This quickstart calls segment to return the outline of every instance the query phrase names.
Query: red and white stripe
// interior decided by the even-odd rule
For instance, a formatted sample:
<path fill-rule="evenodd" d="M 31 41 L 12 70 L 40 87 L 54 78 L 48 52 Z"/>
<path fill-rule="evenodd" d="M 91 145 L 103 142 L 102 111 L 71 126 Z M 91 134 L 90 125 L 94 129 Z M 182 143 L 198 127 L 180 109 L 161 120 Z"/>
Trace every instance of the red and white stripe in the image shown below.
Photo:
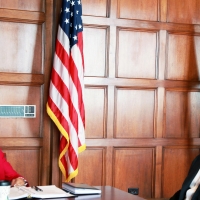
<path fill-rule="evenodd" d="M 59 166 L 67 181 L 69 181 L 77 175 L 78 171 L 78 153 L 86 149 L 85 142 L 85 115 L 83 99 L 84 84 L 83 81 L 83 73 L 84 69 L 82 32 L 78 33 L 78 43 L 70 49 L 69 40 L 67 36 L 63 30 L 59 27 L 57 39 L 56 44 L 56 49 L 55 53 L 49 92 L 49 96 L 47 106 L 47 112 L 51 118 L 57 126 L 61 133 L 60 142 L 60 149 Z"/>

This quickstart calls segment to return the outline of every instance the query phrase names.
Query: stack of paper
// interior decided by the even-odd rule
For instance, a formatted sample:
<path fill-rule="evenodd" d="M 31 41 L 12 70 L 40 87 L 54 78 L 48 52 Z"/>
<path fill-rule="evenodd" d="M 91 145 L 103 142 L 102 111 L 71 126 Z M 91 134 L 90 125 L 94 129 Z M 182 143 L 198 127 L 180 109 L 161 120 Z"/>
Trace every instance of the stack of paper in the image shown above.
<path fill-rule="evenodd" d="M 50 185 L 46 186 L 37 186 L 43 191 L 37 191 L 34 189 L 30 187 L 20 186 L 22 187 L 11 187 L 9 197 L 8 195 L 9 199 L 10 200 L 18 199 L 23 198 L 43 198 L 56 198 L 67 197 L 71 197 L 75 196 L 71 194 L 66 192 L 59 188 L 54 185 Z"/>

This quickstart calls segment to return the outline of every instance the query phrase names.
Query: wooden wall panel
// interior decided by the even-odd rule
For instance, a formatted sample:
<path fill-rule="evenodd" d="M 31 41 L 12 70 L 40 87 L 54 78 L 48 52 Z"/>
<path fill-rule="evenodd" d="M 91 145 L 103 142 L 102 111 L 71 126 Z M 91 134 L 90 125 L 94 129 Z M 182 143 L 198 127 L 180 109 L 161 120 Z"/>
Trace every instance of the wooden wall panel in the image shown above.
<path fill-rule="evenodd" d="M 124 1 L 120 0 L 83 0 L 84 45 L 85 69 L 86 135 L 87 150 L 80 155 L 78 178 L 72 181 L 83 182 L 94 185 L 111 185 L 126 191 L 136 183 L 139 188 L 139 195 L 146 198 L 158 198 L 171 196 L 175 192 L 171 188 L 171 179 L 167 178 L 173 176 L 173 180 L 183 178 L 192 160 L 199 152 L 200 145 L 198 132 L 199 126 L 199 91 L 200 87 L 199 78 L 199 38 L 200 34 L 198 9 L 200 0 L 186 0 L 182 1 L 164 0 L 145 0 L 141 1 L 131 0 Z M 20 137 L 14 137 L 15 129 L 8 130 L 13 137 L 8 137 L 1 135 L 0 143 L 4 150 L 21 152 L 15 155 L 23 162 L 28 158 L 37 161 L 31 171 L 24 171 L 30 180 L 35 184 L 60 184 L 62 180 L 59 170 L 55 170 L 55 163 L 49 162 L 57 162 L 58 154 L 59 134 L 55 126 L 50 126 L 50 120 L 46 114 L 45 105 L 47 100 L 53 51 L 55 41 L 57 22 L 59 17 L 61 1 L 51 0 L 32 0 L 28 4 L 25 0 L 0 1 L 0 22 L 3 28 L 0 32 L 0 39 L 5 48 L 1 50 L 0 82 L 3 101 L 6 102 L 8 87 L 23 86 L 30 89 L 31 98 L 30 102 L 37 102 L 40 116 L 33 124 L 28 121 L 24 121 L 19 132 L 24 134 Z M 16 166 L 17 162 L 9 155 L 11 162 Z M 23 89 L 24 97 L 28 94 L 28 89 Z M 8 52 L 12 54 L 13 60 L 8 59 Z M 16 95 L 16 101 L 25 102 Z M 23 167 L 18 166 L 18 171 L 23 172 Z M 188 164 L 180 166 L 178 161 Z M 179 173 L 172 170 L 179 168 Z M 29 132 L 29 129 L 31 125 L 33 132 Z M 14 127 L 14 121 L 9 126 Z M 9 95 L 14 92 L 13 87 Z M 177 189 L 181 181 L 177 182 Z"/>
<path fill-rule="evenodd" d="M 175 189 L 171 191 L 171 181 L 169 177 L 173 176 L 173 180 L 184 177 L 192 160 L 195 156 L 200 146 L 199 139 L 199 91 L 200 87 L 199 76 L 199 57 L 200 45 L 199 41 L 200 31 L 198 24 L 199 17 L 197 10 L 199 2 L 195 0 L 190 5 L 190 0 L 179 1 L 165 0 L 156 1 L 114 0 L 108 0 L 102 15 L 90 12 L 90 6 L 94 6 L 96 10 L 103 7 L 98 8 L 100 1 L 87 2 L 83 0 L 84 13 L 83 20 L 86 33 L 84 40 L 86 47 L 89 40 L 89 46 L 85 48 L 85 55 L 88 60 L 92 57 L 92 62 L 87 61 L 86 70 L 94 68 L 93 56 L 101 66 L 105 64 L 104 59 L 98 59 L 95 51 L 91 48 L 90 37 L 101 40 L 102 44 L 98 43 L 98 50 L 102 46 L 100 53 L 104 54 L 107 61 L 105 70 L 107 74 L 102 71 L 102 67 L 95 68 L 92 73 L 86 72 L 84 81 L 87 87 L 97 88 L 102 86 L 106 88 L 105 105 L 100 108 L 108 111 L 105 120 L 105 134 L 102 133 L 102 118 L 86 118 L 86 124 L 99 130 L 99 135 L 104 134 L 104 138 L 86 138 L 87 148 L 102 147 L 107 149 L 106 154 L 105 171 L 106 175 L 105 184 L 114 186 L 125 191 L 130 187 L 136 187 L 135 182 L 139 185 L 139 195 L 146 198 L 166 198 L 174 194 Z M 86 98 L 87 104 L 87 115 L 91 116 L 97 111 L 89 99 L 93 99 L 93 93 L 88 93 Z M 189 163 L 180 167 L 176 164 L 180 156 L 180 162 L 186 159 Z M 179 174 L 169 171 L 174 167 L 179 167 Z M 97 27 L 103 28 L 105 34 L 100 35 Z M 94 100 L 103 102 L 102 95 Z M 187 160 L 184 154 L 193 155 Z M 87 167 L 78 169 L 85 171 Z M 181 181 L 176 183 L 178 188 Z M 87 179 L 88 184 L 93 183 Z M 84 166 L 88 166 L 86 160 Z M 92 28 L 91 32 L 86 29 Z M 91 128 L 90 133 L 94 132 Z"/>
<path fill-rule="evenodd" d="M 190 0 L 175 0 L 177 1 L 172 0 L 168 0 L 168 4 L 167 11 L 168 9 L 167 20 L 169 22 L 177 23 L 192 24 L 199 24 L 200 22 L 199 9 L 200 5 L 200 1 L 198 0 L 188 1 Z"/>
<path fill-rule="evenodd" d="M 82 0 L 82 6 L 83 4 L 82 9 L 83 15 L 87 15 L 96 16 L 106 17 L 107 15 L 108 10 L 109 6 L 109 0 Z"/>
<path fill-rule="evenodd" d="M 4 149 L 3 147 L 3 152 L 7 153 L 6 154 L 6 159 L 12 164 L 13 168 L 17 170 L 17 172 L 25 177 L 27 177 L 28 180 L 30 185 L 35 185 L 39 183 L 42 175 L 41 172 L 41 152 L 42 152 L 40 148 L 37 149 L 37 148 L 32 149 L 28 148 L 26 150 L 17 148 L 8 149 L 6 148 Z M 20 164 L 19 162 L 20 160 Z"/>
<path fill-rule="evenodd" d="M 130 187 L 138 188 L 140 189 L 139 194 L 144 197 L 148 197 L 152 195 L 152 179 L 154 176 L 154 149 L 152 148 L 115 148 L 114 150 L 113 177 L 113 181 L 114 181 L 113 185 L 118 188 L 120 188 L 125 191 L 127 191 L 127 188 L 132 188 Z M 146 163 L 145 165 L 142 163 Z"/>
<path fill-rule="evenodd" d="M 105 123 L 107 113 L 106 102 L 106 88 L 104 87 L 95 87 L 97 88 L 91 87 L 87 87 L 85 90 L 85 112 L 87 121 L 85 122 L 92 121 L 94 122 L 92 123 L 86 123 L 86 138 L 101 138 L 105 137 L 106 134 Z M 97 129 L 97 125 L 98 123 L 98 127 Z"/>
<path fill-rule="evenodd" d="M 125 89 L 121 89 L 119 87 L 116 93 L 116 120 L 115 124 L 116 128 L 116 138 L 152 138 L 154 134 L 154 115 L 155 103 L 154 105 L 155 99 L 155 91 L 153 90 L 147 90 Z M 128 109 L 124 109 L 124 105 L 125 105 L 129 108 Z"/>
<path fill-rule="evenodd" d="M 166 126 L 165 124 L 166 129 L 165 131 L 166 137 L 183 138 L 194 138 L 194 137 L 198 138 L 199 137 L 199 133 L 200 123 L 199 125 L 200 117 L 200 93 L 196 91 L 166 91 Z"/>
<path fill-rule="evenodd" d="M 31 185 L 48 185 L 51 181 L 50 150 L 51 144 L 50 131 L 50 120 L 46 113 L 45 107 L 47 100 L 47 96 L 49 85 L 50 70 L 52 66 L 52 61 L 53 7 L 53 0 L 33 0 L 29 1 L 19 0 L 10 0 L 6 1 L 0 1 L 0 26 L 1 24 L 0 39 L 1 46 L 0 55 L 1 64 L 0 69 L 0 93 L 1 97 L 0 102 L 1 105 L 36 105 L 36 118 L 27 119 L 23 118 L 0 118 L 0 145 L 2 150 L 6 152 L 8 160 L 19 173 L 29 181 Z"/>
<path fill-rule="evenodd" d="M 196 80 L 200 80 L 200 61 L 198 57 L 198 53 L 200 50 L 200 35 L 194 36 L 195 35 L 184 34 L 174 33 L 176 34 L 170 33 L 168 36 L 168 47 L 167 51 L 168 55 L 167 67 L 166 70 L 167 74 L 166 78 L 168 79 L 177 80 L 190 80 L 194 81 Z"/>
<path fill-rule="evenodd" d="M 163 196 L 167 198 L 171 197 L 176 191 L 180 189 L 185 178 L 188 172 L 190 165 L 192 161 L 199 153 L 199 147 L 189 148 L 183 147 L 179 147 L 175 148 L 171 146 L 172 147 L 167 147 L 164 149 L 163 156 L 163 183 L 162 188 L 163 192 Z"/>
<path fill-rule="evenodd" d="M 0 55 L 1 64 L 0 68 L 1 72 L 6 72 L 27 73 L 42 73 L 42 69 L 43 65 L 42 63 L 43 59 L 42 40 L 42 26 L 35 24 L 18 23 L 6 22 L 0 22 L 1 29 L 0 34 L 0 42 L 4 49 Z"/>
<path fill-rule="evenodd" d="M 42 120 L 42 116 L 40 115 L 41 111 L 41 91 L 40 87 L 15 86 L 6 86 L 2 85 L 4 86 L 0 86 L 0 94 L 3 96 L 0 100 L 0 105 L 36 105 L 36 118 L 0 118 L 0 124 L 3 124 L 3 126 L 0 126 L 0 133 L 1 137 L 38 137 L 42 134 L 41 132 L 41 128 L 40 128 Z M 37 98 L 34 97 L 37 96 Z"/>
<path fill-rule="evenodd" d="M 12 9 L 21 10 L 38 11 L 44 11 L 45 0 L 33 0 L 29 1 L 25 0 L 11 0 L 3 1 L 5 0 L 0 0 L 0 7 L 3 8 Z"/>
<path fill-rule="evenodd" d="M 119 18 L 136 19 L 144 20 L 157 21 L 158 13 L 158 1 L 156 0 L 142 0 L 144 1 L 130 0 L 125 1 L 121 0 L 118 0 L 118 9 L 119 15 L 118 13 Z"/>
<path fill-rule="evenodd" d="M 105 148 L 97 147 L 88 147 L 87 150 L 80 154 L 79 159 L 79 169 L 83 169 L 81 170 L 79 170 L 79 174 L 78 175 L 75 179 L 75 182 L 80 183 L 90 182 L 92 186 L 93 185 L 104 185 L 105 183 L 105 175 L 106 177 L 105 170 L 105 158 L 106 150 Z M 87 160 L 87 165 L 85 168 L 85 160 Z"/>
<path fill-rule="evenodd" d="M 131 30 L 126 30 L 120 29 L 118 35 L 119 33 L 118 55 L 117 54 L 118 66 L 117 73 L 118 73 L 117 77 L 136 78 L 147 78 L 154 79 L 156 75 L 156 63 L 157 41 L 157 36 L 156 32 L 150 32 Z"/>
<path fill-rule="evenodd" d="M 85 67 L 85 71 L 84 75 L 87 76 L 99 76 L 103 77 L 106 76 L 107 72 L 107 48 L 106 48 L 108 44 L 107 35 L 107 27 L 85 27 L 84 32 L 84 40 L 86 45 L 84 45 L 84 50 L 85 58 L 84 56 Z M 91 50 L 92 52 L 92 57 L 91 54 Z M 98 39 L 98 40 L 96 39 L 97 37 Z"/>

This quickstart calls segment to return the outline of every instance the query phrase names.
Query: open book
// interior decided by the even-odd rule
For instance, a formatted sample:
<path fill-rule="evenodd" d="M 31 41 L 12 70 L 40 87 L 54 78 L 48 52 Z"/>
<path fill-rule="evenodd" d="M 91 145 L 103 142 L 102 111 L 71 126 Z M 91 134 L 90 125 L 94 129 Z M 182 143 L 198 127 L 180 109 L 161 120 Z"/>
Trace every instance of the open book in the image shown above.
<path fill-rule="evenodd" d="M 74 194 L 101 194 L 101 190 L 95 187 L 85 184 L 71 183 L 63 182 L 62 184 L 62 188 L 67 191 Z"/>
<path fill-rule="evenodd" d="M 8 195 L 9 199 L 10 200 L 18 199 L 23 198 L 27 198 L 25 197 L 32 198 L 56 198 L 67 197 L 71 197 L 75 196 L 71 194 L 66 192 L 59 188 L 54 185 L 49 185 L 45 186 L 37 186 L 43 191 L 37 191 L 34 189 L 30 187 L 20 186 L 22 187 L 11 187 L 9 197 Z"/>

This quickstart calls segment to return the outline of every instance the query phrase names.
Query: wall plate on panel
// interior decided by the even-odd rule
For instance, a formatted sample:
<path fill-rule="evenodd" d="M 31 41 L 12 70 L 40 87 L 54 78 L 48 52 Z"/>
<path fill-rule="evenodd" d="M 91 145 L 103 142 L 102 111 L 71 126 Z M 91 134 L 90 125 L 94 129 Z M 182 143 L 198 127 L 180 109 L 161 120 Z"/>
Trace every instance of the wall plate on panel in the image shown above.
<path fill-rule="evenodd" d="M 35 118 L 36 116 L 36 105 L 0 105 L 0 118 Z"/>

